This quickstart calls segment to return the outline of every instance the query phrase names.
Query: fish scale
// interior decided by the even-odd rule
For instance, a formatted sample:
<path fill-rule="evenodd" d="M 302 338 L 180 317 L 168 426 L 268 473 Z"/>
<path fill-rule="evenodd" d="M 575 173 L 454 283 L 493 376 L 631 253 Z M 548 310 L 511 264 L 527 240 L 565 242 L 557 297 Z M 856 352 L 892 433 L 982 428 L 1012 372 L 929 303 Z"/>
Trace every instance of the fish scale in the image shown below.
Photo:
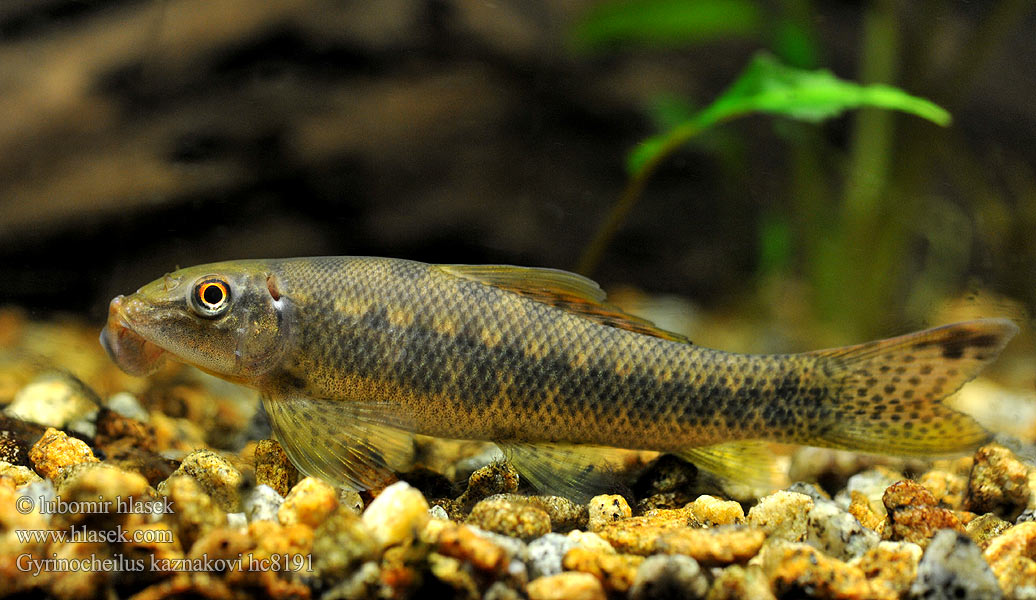
<path fill-rule="evenodd" d="M 390 258 L 323 257 L 298 259 L 235 261 L 186 268 L 114 301 L 102 341 L 118 364 L 133 372 L 146 372 L 165 354 L 261 391 L 279 440 L 299 468 L 360 490 L 383 480 L 385 471 L 406 463 L 410 434 L 495 441 L 534 483 L 578 495 L 588 490 L 621 459 L 615 448 L 675 452 L 725 476 L 756 480 L 772 461 L 764 442 L 772 441 L 924 456 L 963 452 L 989 437 L 975 421 L 939 402 L 993 360 L 1017 329 L 1000 318 L 973 321 L 852 347 L 789 355 L 745 355 L 704 348 L 608 305 L 595 283 L 562 271 L 499 266 L 432 265 Z M 227 296 L 199 309 L 198 281 L 219 282 Z"/>

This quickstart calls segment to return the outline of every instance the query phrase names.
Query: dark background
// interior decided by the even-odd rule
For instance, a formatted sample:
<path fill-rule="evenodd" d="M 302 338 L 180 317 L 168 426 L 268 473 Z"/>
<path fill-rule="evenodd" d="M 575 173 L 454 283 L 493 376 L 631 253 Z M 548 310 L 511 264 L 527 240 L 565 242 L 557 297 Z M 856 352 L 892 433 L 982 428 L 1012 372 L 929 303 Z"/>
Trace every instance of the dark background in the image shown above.
<path fill-rule="evenodd" d="M 553 0 L 206 1 L 200 0 L 119 1 L 3 0 L 0 14 L 0 304 L 18 304 L 37 316 L 70 310 L 100 321 L 111 295 L 127 292 L 177 266 L 231 258 L 307 255 L 381 255 L 451 263 L 498 262 L 572 269 L 625 184 L 625 154 L 660 126 L 668 100 L 701 107 L 722 91 L 760 48 L 802 68 L 827 67 L 843 79 L 885 81 L 945 106 L 956 120 L 946 129 L 900 113 L 853 113 L 815 126 L 761 115 L 726 125 L 667 159 L 591 274 L 607 289 L 622 285 L 688 297 L 711 311 L 730 307 L 777 320 L 788 310 L 774 304 L 802 302 L 805 318 L 843 325 L 847 336 L 880 335 L 930 323 L 954 299 L 1026 321 L 1036 305 L 1036 15 L 1029 2 L 748 2 L 760 17 L 746 29 L 656 43 L 649 39 L 586 44 L 578 33 L 600 3 Z M 861 193 L 867 200 L 856 222 L 841 223 L 842 209 Z M 883 144 L 866 154 L 869 127 L 884 128 Z"/>

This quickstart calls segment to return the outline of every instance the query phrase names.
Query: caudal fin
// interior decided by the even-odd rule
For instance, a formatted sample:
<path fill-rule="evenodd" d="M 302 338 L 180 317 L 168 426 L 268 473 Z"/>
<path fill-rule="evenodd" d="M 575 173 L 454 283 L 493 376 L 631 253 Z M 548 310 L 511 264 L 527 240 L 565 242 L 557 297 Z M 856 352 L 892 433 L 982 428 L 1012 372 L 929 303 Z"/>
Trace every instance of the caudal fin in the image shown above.
<path fill-rule="evenodd" d="M 921 456 L 949 455 L 968 451 L 988 440 L 990 434 L 972 418 L 942 404 L 941 400 L 957 390 L 996 358 L 1019 328 L 1005 319 L 984 319 L 944 326 L 894 338 L 853 346 L 808 353 L 821 359 L 821 369 L 827 373 L 831 393 L 824 401 L 828 405 L 814 438 L 802 442 L 814 445 L 886 454 Z"/>

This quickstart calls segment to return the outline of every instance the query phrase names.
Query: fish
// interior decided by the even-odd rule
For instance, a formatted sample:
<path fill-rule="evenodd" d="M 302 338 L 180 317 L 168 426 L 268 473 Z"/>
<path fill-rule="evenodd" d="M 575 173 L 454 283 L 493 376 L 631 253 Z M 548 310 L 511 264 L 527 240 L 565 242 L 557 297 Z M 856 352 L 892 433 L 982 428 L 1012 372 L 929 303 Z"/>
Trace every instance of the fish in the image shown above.
<path fill-rule="evenodd" d="M 169 357 L 259 392 L 275 436 L 299 471 L 356 491 L 379 487 L 413 458 L 413 435 L 495 442 L 519 473 L 541 491 L 580 499 L 593 495 L 633 449 L 672 453 L 724 478 L 755 484 L 773 481 L 773 442 L 906 456 L 935 457 L 966 453 L 990 439 L 990 433 L 969 416 L 941 402 L 993 361 L 1019 329 L 1010 320 L 993 318 L 974 320 L 853 346 L 793 354 L 748 355 L 707 348 L 611 305 L 594 281 L 562 270 L 501 265 L 451 265 L 372 257 L 311 257 L 307 258 L 226 261 L 180 269 L 112 301 L 100 341 L 112 360 L 130 375 L 150 375 Z"/>

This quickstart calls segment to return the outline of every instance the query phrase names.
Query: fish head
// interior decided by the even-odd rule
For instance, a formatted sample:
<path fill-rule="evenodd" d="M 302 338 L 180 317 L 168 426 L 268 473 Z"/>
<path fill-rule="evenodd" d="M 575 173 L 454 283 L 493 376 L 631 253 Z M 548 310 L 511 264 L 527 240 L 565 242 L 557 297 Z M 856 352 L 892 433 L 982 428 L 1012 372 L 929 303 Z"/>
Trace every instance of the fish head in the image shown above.
<path fill-rule="evenodd" d="M 289 345 L 289 326 L 290 300 L 281 295 L 281 283 L 260 261 L 238 261 L 196 266 L 178 270 L 148 284 L 127 296 L 118 296 L 111 301 L 107 323 L 100 336 L 101 344 L 115 363 L 129 374 L 142 376 L 155 372 L 168 356 L 221 377 L 246 383 L 255 379 L 277 364 Z"/>

